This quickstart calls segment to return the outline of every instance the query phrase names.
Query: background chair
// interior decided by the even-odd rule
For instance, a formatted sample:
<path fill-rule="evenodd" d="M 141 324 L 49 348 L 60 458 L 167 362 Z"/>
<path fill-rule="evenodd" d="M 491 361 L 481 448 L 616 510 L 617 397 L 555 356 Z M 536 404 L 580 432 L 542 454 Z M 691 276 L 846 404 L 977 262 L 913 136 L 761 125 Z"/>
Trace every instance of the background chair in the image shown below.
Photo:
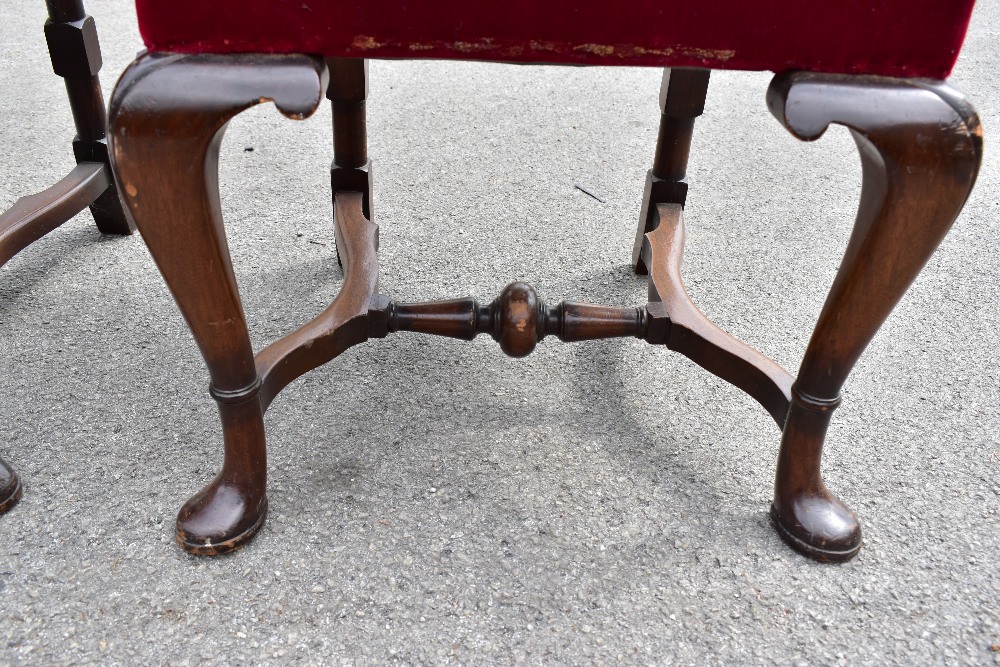
<path fill-rule="evenodd" d="M 622 7 L 518 4 L 495 8 L 367 3 L 318 7 L 228 2 L 212 3 L 139 1 L 139 21 L 149 50 L 123 76 L 112 103 L 113 155 L 124 198 L 206 358 L 223 424 L 226 450 L 222 473 L 184 506 L 178 519 L 177 540 L 193 553 L 216 554 L 240 547 L 261 528 L 267 509 L 263 413 L 279 391 L 295 378 L 363 341 L 403 330 L 465 338 L 489 332 L 510 356 L 524 356 L 547 334 L 569 341 L 632 336 L 676 350 L 756 398 L 783 431 L 770 516 L 781 537 L 816 560 L 846 561 L 862 547 L 857 517 L 826 488 L 819 469 L 823 440 L 843 384 L 862 352 L 955 220 L 975 182 L 983 144 L 977 116 L 965 99 L 941 82 L 954 62 L 971 12 L 971 2 L 890 3 L 876 8 L 859 1 L 818 8 L 721 0 L 695 8 L 636 1 Z M 377 229 L 373 223 L 371 171 L 365 146 L 366 57 L 415 57 L 668 67 L 661 90 L 661 126 L 632 259 L 638 272 L 650 274 L 650 302 L 636 309 L 568 303 L 547 308 L 530 286 L 514 282 L 488 307 L 470 299 L 419 304 L 399 303 L 377 293 Z M 690 302 L 680 277 L 687 157 L 694 120 L 702 111 L 711 68 L 778 71 L 766 95 L 769 109 L 796 137 L 813 141 L 833 122 L 849 127 L 862 157 L 863 187 L 855 230 L 796 377 L 719 329 Z M 321 316 L 253 356 L 221 222 L 216 169 L 219 144 L 228 119 L 250 106 L 270 99 L 289 117 L 301 118 L 315 110 L 325 90 L 332 103 L 334 119 L 334 221 L 346 278 L 341 293 Z"/>
<path fill-rule="evenodd" d="M 10 209 L 0 215 L 0 267 L 27 246 L 89 207 L 99 230 L 106 234 L 130 235 L 135 229 L 121 205 L 111 172 L 106 137 L 107 116 L 99 78 L 102 61 L 95 23 L 85 12 L 82 0 L 46 0 L 49 17 L 44 28 L 54 72 L 64 79 L 76 129 L 73 150 L 77 165 L 67 176 L 45 191 L 19 198 Z M 15 506 L 21 495 L 22 487 L 19 478 L 7 463 L 0 459 L 0 514 Z"/>

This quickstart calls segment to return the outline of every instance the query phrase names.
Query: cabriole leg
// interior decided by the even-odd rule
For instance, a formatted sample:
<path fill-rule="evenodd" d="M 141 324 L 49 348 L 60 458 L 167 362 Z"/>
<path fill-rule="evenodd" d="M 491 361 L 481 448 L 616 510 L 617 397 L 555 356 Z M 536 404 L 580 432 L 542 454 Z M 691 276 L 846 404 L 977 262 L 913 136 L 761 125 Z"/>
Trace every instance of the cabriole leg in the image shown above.
<path fill-rule="evenodd" d="M 834 122 L 849 127 L 861 154 L 863 179 L 861 198 L 855 226 L 843 259 L 808 346 L 793 389 L 779 454 L 771 518 L 781 536 L 794 548 L 820 561 L 845 561 L 861 549 L 861 530 L 856 516 L 825 487 L 820 470 L 822 448 L 833 411 L 840 402 L 840 390 L 854 364 L 957 218 L 975 181 L 981 158 L 982 136 L 977 113 L 960 94 L 939 82 L 787 72 L 774 78 L 768 93 L 768 104 L 773 114 L 799 139 L 815 140 Z"/>
<path fill-rule="evenodd" d="M 211 379 L 210 392 L 218 402 L 226 451 L 221 472 L 180 510 L 176 538 L 183 548 L 195 554 L 215 555 L 243 546 L 261 528 L 267 511 L 265 437 L 258 376 L 223 227 L 218 186 L 218 153 L 226 123 L 239 112 L 263 101 L 272 101 L 287 116 L 300 119 L 314 112 L 321 99 L 326 75 L 322 62 L 303 56 L 198 56 L 146 55 L 137 60 L 122 76 L 111 103 L 112 153 L 117 178 L 126 204 L 182 312 L 206 361 Z"/>

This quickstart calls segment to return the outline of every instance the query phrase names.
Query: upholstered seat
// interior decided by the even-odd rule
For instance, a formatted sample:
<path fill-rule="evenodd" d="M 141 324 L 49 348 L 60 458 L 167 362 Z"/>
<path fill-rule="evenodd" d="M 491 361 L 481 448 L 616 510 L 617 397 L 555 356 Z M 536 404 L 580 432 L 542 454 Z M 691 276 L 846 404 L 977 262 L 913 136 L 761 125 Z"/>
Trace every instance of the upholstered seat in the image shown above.
<path fill-rule="evenodd" d="M 189 53 L 315 53 L 330 57 L 479 59 L 492 61 L 634 65 L 782 71 L 796 68 L 822 72 L 881 74 L 891 76 L 944 78 L 950 72 L 964 37 L 973 4 L 972 0 L 847 0 L 808 2 L 797 0 L 750 1 L 746 0 L 627 0 L 615 3 L 604 0 L 508 0 L 502 3 L 453 0 L 367 0 L 361 3 L 344 0 L 263 1 L 259 0 L 137 0 L 140 30 L 149 51 Z"/>
<path fill-rule="evenodd" d="M 217 554 L 240 547 L 259 531 L 268 510 L 264 413 L 275 396 L 293 380 L 360 343 L 405 331 L 467 339 L 486 332 L 511 356 L 525 356 L 548 334 L 567 342 L 629 336 L 679 352 L 756 399 L 782 431 L 770 516 L 781 537 L 798 550 L 818 560 L 844 561 L 862 547 L 860 522 L 825 485 L 820 468 L 824 438 L 845 380 L 872 338 L 955 220 L 975 182 L 982 153 L 982 131 L 972 105 L 942 81 L 956 60 L 972 9 L 972 0 L 703 0 L 682 3 L 673 0 L 465 2 L 461 0 L 137 0 L 141 31 L 149 49 L 123 74 L 112 100 L 113 162 L 125 201 L 200 345 L 223 424 L 225 455 L 222 471 L 179 511 L 177 541 L 193 554 Z M 378 249 L 366 128 L 367 58 L 446 58 L 513 62 L 665 66 L 660 95 L 660 131 L 645 188 L 632 261 L 637 273 L 649 275 L 649 302 L 639 307 L 543 303 L 528 284 L 512 283 L 489 305 L 468 299 L 401 304 L 378 292 Z M 831 123 L 849 128 L 860 150 L 863 184 L 854 232 L 796 375 L 719 329 L 692 303 L 680 278 L 687 163 L 695 119 L 703 113 L 711 68 L 777 71 L 767 92 L 767 107 L 798 139 L 817 140 Z M 272 102 L 291 119 L 314 112 L 325 94 L 332 104 L 334 147 L 331 175 L 334 227 L 345 279 L 336 300 L 316 318 L 254 355 L 225 239 L 216 166 L 223 131 L 231 118 L 254 104 Z"/>

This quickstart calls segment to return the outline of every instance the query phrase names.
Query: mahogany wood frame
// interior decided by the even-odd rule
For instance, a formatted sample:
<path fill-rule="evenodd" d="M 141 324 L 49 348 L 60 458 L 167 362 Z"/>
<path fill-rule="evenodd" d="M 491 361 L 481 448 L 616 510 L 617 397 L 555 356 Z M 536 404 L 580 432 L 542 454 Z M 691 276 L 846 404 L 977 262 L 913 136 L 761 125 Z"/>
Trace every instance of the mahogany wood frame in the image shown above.
<path fill-rule="evenodd" d="M 566 302 L 548 308 L 529 285 L 514 282 L 489 306 L 467 299 L 417 304 L 397 303 L 378 293 L 377 227 L 372 221 L 370 166 L 365 146 L 366 66 L 361 60 L 322 61 L 304 56 L 142 55 L 122 76 L 111 105 L 113 161 L 124 198 L 205 357 L 223 425 L 225 456 L 221 472 L 179 511 L 177 541 L 192 554 L 218 554 L 243 546 L 263 524 L 267 508 L 263 414 L 274 397 L 292 380 L 367 339 L 407 331 L 469 339 L 482 332 L 494 336 L 508 355 L 526 356 L 546 334 L 568 341 L 633 336 L 677 351 L 756 398 L 783 431 L 771 517 L 781 536 L 794 548 L 820 561 L 843 561 L 862 547 L 857 517 L 824 486 L 819 465 L 826 429 L 848 372 L 957 217 L 974 183 L 981 155 L 981 131 L 975 111 L 957 92 L 936 81 L 786 72 L 775 77 L 766 96 L 772 113 L 799 139 L 814 140 L 833 122 L 850 127 L 863 161 L 863 190 L 854 232 L 796 377 L 711 323 L 688 298 L 681 277 L 686 163 L 694 119 L 702 112 L 709 72 L 682 70 L 666 71 L 661 93 L 661 127 L 654 164 L 648 178 L 633 261 L 639 273 L 649 273 L 649 303 L 638 307 L 619 308 Z M 228 120 L 248 107 L 271 100 L 286 117 L 301 118 L 314 112 L 328 86 L 334 120 L 333 207 L 337 245 L 346 275 L 340 293 L 323 314 L 253 356 L 227 247 L 218 193 L 217 152 Z"/>
<path fill-rule="evenodd" d="M 99 230 L 106 234 L 130 235 L 136 229 L 122 207 L 112 175 L 106 139 L 107 116 L 99 77 L 102 61 L 94 19 L 86 14 L 82 0 L 45 0 L 49 16 L 44 29 L 54 73 L 64 79 L 76 129 L 73 149 L 77 165 L 66 177 L 42 192 L 19 198 L 9 210 L 0 214 L 0 266 L 33 242 L 60 226 L 89 206 Z M 12 508 L 22 496 L 22 486 L 18 477 L 10 466 L 0 458 L 0 514 Z"/>

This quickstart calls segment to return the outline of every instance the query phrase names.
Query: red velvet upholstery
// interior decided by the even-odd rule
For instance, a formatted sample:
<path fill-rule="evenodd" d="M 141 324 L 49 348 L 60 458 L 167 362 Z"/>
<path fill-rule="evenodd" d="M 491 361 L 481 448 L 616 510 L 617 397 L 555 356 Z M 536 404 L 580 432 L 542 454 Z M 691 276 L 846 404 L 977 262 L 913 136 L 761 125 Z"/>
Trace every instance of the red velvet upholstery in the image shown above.
<path fill-rule="evenodd" d="M 137 0 L 140 29 L 150 51 L 203 52 L 290 52 L 373 58 L 436 58 L 617 65 L 698 66 L 719 69 L 768 70 L 805 69 L 817 71 L 944 78 L 957 58 L 974 0 L 362 0 Z"/>

